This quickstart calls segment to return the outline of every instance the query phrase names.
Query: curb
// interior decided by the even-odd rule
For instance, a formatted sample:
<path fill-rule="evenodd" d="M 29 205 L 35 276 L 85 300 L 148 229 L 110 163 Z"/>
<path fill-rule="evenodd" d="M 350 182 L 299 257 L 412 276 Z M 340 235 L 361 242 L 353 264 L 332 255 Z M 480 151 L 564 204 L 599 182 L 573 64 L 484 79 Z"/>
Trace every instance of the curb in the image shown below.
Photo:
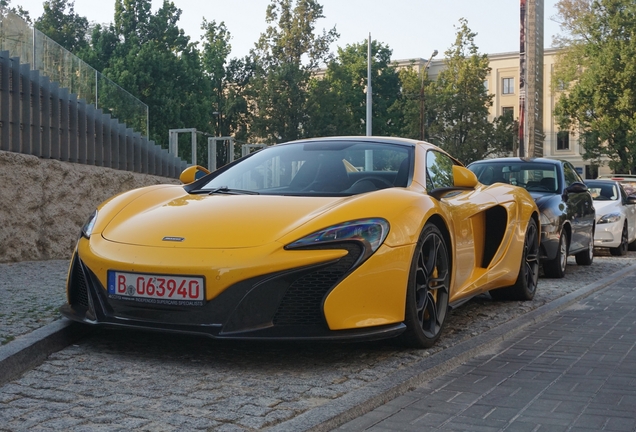
<path fill-rule="evenodd" d="M 20 337 L 9 343 L 0 347 L 0 386 L 19 377 L 24 373 L 44 362 L 49 355 L 62 349 L 71 344 L 91 331 L 90 327 L 63 318 Z"/>
<path fill-rule="evenodd" d="M 544 321 L 569 306 L 605 288 L 629 274 L 636 272 L 636 263 L 614 274 L 610 278 L 590 284 L 541 306 L 534 310 L 481 334 L 435 354 L 414 364 L 353 392 L 338 398 L 324 405 L 310 410 L 292 419 L 266 429 L 268 431 L 287 431 L 292 430 L 316 432 L 331 431 L 346 423 L 371 411 L 439 376 L 457 367 L 476 356 L 484 354 L 501 343 L 510 339 L 531 325 Z"/>

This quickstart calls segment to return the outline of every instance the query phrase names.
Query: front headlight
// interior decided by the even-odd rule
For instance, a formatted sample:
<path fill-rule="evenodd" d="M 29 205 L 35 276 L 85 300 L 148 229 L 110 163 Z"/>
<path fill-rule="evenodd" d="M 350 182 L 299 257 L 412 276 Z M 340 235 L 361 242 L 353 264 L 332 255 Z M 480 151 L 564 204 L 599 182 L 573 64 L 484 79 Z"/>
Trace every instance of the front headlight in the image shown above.
<path fill-rule="evenodd" d="M 611 213 L 609 214 L 604 215 L 598 220 L 598 224 L 609 223 L 619 222 L 621 219 L 621 214 L 619 213 Z"/>
<path fill-rule="evenodd" d="M 375 252 L 383 242 L 388 234 L 389 230 L 389 224 L 386 220 L 379 218 L 370 218 L 341 223 L 324 229 L 311 234 L 290 244 L 285 248 L 289 249 L 307 247 L 324 244 L 351 240 L 364 242 L 369 245 L 371 252 Z"/>
<path fill-rule="evenodd" d="M 88 239 L 90 236 L 94 227 L 97 217 L 98 213 L 96 209 L 87 220 L 82 229 L 82 236 L 83 236 Z"/>

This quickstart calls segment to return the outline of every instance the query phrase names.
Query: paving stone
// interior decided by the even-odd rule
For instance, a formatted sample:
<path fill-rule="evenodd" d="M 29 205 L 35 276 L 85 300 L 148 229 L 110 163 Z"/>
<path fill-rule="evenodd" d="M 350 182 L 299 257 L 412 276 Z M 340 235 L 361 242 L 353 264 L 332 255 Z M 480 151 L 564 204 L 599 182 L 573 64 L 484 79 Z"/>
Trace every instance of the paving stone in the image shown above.
<path fill-rule="evenodd" d="M 272 427 L 340 400 L 446 349 L 549 302 L 636 262 L 636 253 L 630 253 L 625 260 L 597 256 L 592 267 L 569 265 L 564 280 L 540 279 L 537 297 L 531 302 L 494 302 L 483 295 L 452 311 L 439 344 L 428 350 L 403 349 L 390 342 L 350 344 L 315 344 L 212 341 L 206 338 L 126 331 L 102 330 L 49 357 L 48 361 L 13 382 L 0 387 L 0 418 L 14 430 L 61 428 L 72 430 L 101 430 L 110 422 L 111 430 L 186 430 L 251 431 Z M 526 409 L 525 414 L 534 414 L 532 400 L 539 393 L 549 397 L 548 385 L 554 392 L 575 393 L 569 404 L 555 410 L 565 416 L 580 406 L 599 405 L 598 400 L 574 387 L 579 376 L 593 376 L 600 397 L 616 373 L 611 362 L 624 361 L 626 374 L 630 374 L 636 361 L 621 357 L 619 351 L 630 345 L 629 338 L 636 328 L 636 319 L 616 326 L 622 335 L 612 335 L 596 350 L 589 349 L 589 343 L 607 333 L 610 318 L 589 322 L 588 313 L 602 308 L 594 295 L 554 328 L 548 323 L 538 324 L 547 334 L 524 333 L 522 340 L 506 349 L 505 356 L 474 358 L 449 375 L 453 385 L 433 379 L 434 386 L 417 391 L 404 410 L 412 417 L 407 427 L 422 431 L 455 415 L 459 429 L 472 419 L 479 428 L 513 419 L 512 410 Z M 64 300 L 64 283 L 68 262 L 0 264 L 0 299 L 11 297 L 9 308 L 19 312 L 23 322 L 4 313 L 5 302 L 0 302 L 0 344 L 60 317 L 56 309 Z M 380 412 L 388 420 L 378 423 L 372 430 L 398 430 L 399 418 Z M 622 394 L 618 399 L 611 395 L 612 404 L 624 408 L 634 404 L 633 394 Z M 59 295 L 51 295 L 51 285 L 42 286 L 42 271 L 51 274 Z M 614 293 L 599 299 L 624 304 L 629 295 Z M 15 295 L 14 285 L 28 285 L 37 299 L 26 293 L 21 298 Z M 456 381 L 468 373 L 472 389 Z M 531 366 L 522 369 L 524 359 L 529 356 L 537 359 Z M 506 431 L 527 425 L 523 422 L 512 422 Z M 635 375 L 622 375 L 622 381 L 636 382 Z M 569 364 L 566 376 L 553 370 Z M 629 425 L 630 417 L 625 417 L 616 425 Z M 530 391 L 519 392 L 520 385 L 530 385 Z M 574 351 L 562 348 L 567 340 Z M 628 307 L 614 308 L 627 314 Z M 358 424 L 370 425 L 362 417 Z"/>

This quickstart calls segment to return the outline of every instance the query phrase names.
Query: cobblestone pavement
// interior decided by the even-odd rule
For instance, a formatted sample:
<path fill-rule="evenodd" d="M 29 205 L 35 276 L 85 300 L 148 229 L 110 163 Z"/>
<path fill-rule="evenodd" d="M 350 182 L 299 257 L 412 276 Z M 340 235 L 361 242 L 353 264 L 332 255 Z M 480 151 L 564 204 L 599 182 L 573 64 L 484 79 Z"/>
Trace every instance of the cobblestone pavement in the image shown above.
<path fill-rule="evenodd" d="M 0 345 L 6 344 L 17 337 L 30 332 L 60 318 L 58 308 L 66 299 L 64 288 L 69 263 L 68 260 L 52 260 L 50 261 L 24 262 L 0 264 Z"/>
<path fill-rule="evenodd" d="M 0 431 L 41 430 L 111 431 L 122 430 L 161 431 L 186 430 L 251 431 L 274 426 L 357 391 L 416 363 L 436 352 L 457 344 L 588 284 L 592 283 L 636 263 L 636 252 L 625 257 L 595 256 L 594 264 L 588 267 L 576 266 L 571 258 L 565 279 L 540 279 L 537 295 L 532 302 L 492 302 L 488 296 L 477 297 L 451 313 L 446 329 L 437 345 L 429 350 L 403 349 L 390 342 L 346 344 L 227 342 L 195 337 L 112 330 L 98 331 L 78 343 L 50 356 L 48 361 L 18 379 L 0 388 Z M 16 320 L 0 317 L 3 333 L 11 337 L 24 333 L 26 327 L 36 326 L 40 315 L 46 317 L 41 325 L 57 316 L 48 309 L 63 302 L 63 282 L 66 264 L 62 262 L 30 263 L 39 268 L 40 275 L 27 275 L 28 263 L 0 265 L 0 298 L 16 295 L 9 288 L 27 279 L 32 281 L 24 297 L 39 296 L 35 303 L 44 311 L 29 314 L 24 305 L 13 299 L 10 316 L 28 315 L 30 324 L 23 326 L 14 324 Z M 42 280 L 47 275 L 53 278 L 57 287 Z M 48 290 L 51 298 L 42 300 Z"/>

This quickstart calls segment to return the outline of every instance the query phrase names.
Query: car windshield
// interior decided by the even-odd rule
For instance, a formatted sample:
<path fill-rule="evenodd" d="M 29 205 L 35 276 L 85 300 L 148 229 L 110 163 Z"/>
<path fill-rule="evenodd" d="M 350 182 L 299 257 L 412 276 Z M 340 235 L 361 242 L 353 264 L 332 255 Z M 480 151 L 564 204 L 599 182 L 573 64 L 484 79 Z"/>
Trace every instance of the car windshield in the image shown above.
<path fill-rule="evenodd" d="M 506 183 L 522 187 L 531 192 L 543 192 L 556 193 L 558 190 L 558 183 L 557 168 L 554 164 L 535 162 L 483 162 L 472 164 L 469 167 L 476 175 L 481 184 L 490 185 L 497 182 Z"/>
<path fill-rule="evenodd" d="M 586 183 L 588 190 L 595 201 L 614 201 L 620 199 L 620 193 L 617 186 L 613 183 L 599 182 L 595 182 L 591 181 Z"/>
<path fill-rule="evenodd" d="M 329 141 L 301 142 L 268 147 L 212 175 L 210 180 L 191 193 L 251 193 L 278 195 L 352 195 L 392 187 L 406 187 L 412 159 L 412 147 L 400 145 L 367 142 L 341 141 Z"/>

